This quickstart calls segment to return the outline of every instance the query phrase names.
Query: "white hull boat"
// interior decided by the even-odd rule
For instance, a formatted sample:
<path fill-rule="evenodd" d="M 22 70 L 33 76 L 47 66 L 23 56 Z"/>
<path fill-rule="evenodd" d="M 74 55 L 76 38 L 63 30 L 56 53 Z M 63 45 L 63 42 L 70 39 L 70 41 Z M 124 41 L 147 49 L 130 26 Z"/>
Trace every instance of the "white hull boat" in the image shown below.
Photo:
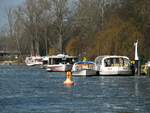
<path fill-rule="evenodd" d="M 73 65 L 72 71 L 72 75 L 75 76 L 95 76 L 97 73 L 95 69 L 95 63 L 90 61 L 84 62 L 81 61 L 76 63 Z"/>
<path fill-rule="evenodd" d="M 47 69 L 45 69 L 49 72 L 64 72 L 68 70 L 71 70 L 72 66 L 72 65 L 67 64 L 69 65 L 65 64 L 58 64 L 54 65 L 47 65 Z"/>
<path fill-rule="evenodd" d="M 48 61 L 48 63 L 46 67 L 46 70 L 50 72 L 64 72 L 72 69 L 72 66 L 75 61 L 76 59 L 77 61 L 77 57 L 76 56 L 72 56 L 61 54 L 57 54 L 59 55 L 55 55 L 49 56 Z"/>
<path fill-rule="evenodd" d="M 33 66 L 38 65 L 42 65 L 42 57 L 40 56 L 29 56 L 31 57 L 26 57 L 25 62 L 27 66 Z"/>
<path fill-rule="evenodd" d="M 132 75 L 132 71 L 130 61 L 128 57 L 124 56 L 100 56 L 95 59 L 96 63 L 96 70 L 99 71 L 99 75 Z"/>

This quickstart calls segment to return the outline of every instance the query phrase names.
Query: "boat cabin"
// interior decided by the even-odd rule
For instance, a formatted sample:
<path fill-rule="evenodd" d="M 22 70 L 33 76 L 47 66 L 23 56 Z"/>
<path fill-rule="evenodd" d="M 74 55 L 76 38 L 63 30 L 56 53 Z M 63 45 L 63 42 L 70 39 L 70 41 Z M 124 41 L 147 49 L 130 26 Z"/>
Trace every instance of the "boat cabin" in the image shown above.
<path fill-rule="evenodd" d="M 78 60 L 79 59 L 75 56 L 71 56 L 60 54 L 59 55 L 53 56 L 49 56 L 48 64 L 50 65 L 57 64 L 72 64 Z"/>
<path fill-rule="evenodd" d="M 72 69 L 72 67 L 73 63 L 77 61 L 79 59 L 75 56 L 71 56 L 61 54 L 57 55 L 49 56 L 48 65 L 45 67 L 47 67 L 46 70 L 52 72 L 62 72 L 67 71 Z"/>
<path fill-rule="evenodd" d="M 114 75 L 123 74 L 131 74 L 132 70 L 131 72 L 131 66 L 129 58 L 125 56 L 100 56 L 95 59 L 96 65 L 96 70 L 99 71 L 99 74 L 105 74 L 112 75 L 116 74 Z"/>

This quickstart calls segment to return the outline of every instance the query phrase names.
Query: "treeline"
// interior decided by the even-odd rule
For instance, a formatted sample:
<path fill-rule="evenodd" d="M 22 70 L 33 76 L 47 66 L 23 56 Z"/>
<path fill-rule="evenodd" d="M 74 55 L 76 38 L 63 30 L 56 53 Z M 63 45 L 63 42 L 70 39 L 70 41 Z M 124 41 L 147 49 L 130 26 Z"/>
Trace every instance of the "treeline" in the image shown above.
<path fill-rule="evenodd" d="M 4 45 L 7 45 L 6 48 L 19 50 L 20 55 L 29 55 L 34 54 L 46 55 L 50 54 L 63 53 L 80 56 L 81 57 L 86 56 L 91 59 L 92 59 L 99 55 L 125 55 L 134 58 L 134 42 L 138 40 L 139 44 L 139 50 L 141 58 L 145 58 L 148 59 L 150 55 L 150 39 L 149 35 L 150 29 L 150 0 L 86 0 L 28 0 L 21 6 L 7 10 L 9 30 L 5 33 L 1 32 L 1 37 L 0 45 L 0 49 L 4 48 Z"/>

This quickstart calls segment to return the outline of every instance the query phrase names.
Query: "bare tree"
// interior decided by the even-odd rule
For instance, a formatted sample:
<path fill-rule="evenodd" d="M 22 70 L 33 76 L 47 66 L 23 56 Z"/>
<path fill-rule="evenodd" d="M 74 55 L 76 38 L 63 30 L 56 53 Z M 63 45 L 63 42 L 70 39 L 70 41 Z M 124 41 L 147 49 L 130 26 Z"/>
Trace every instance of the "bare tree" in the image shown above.
<path fill-rule="evenodd" d="M 54 8 L 56 19 L 55 24 L 57 29 L 58 35 L 59 39 L 58 37 L 58 42 L 59 48 L 58 48 L 60 53 L 63 53 L 63 40 L 64 36 L 63 38 L 64 32 L 64 23 L 67 16 L 67 6 L 68 0 L 53 0 Z"/>

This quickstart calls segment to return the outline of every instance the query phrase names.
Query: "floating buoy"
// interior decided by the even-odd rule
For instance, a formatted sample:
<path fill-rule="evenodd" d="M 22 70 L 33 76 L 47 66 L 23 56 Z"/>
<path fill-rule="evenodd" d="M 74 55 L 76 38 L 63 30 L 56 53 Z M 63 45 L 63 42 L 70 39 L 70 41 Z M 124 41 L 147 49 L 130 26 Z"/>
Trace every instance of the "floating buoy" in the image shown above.
<path fill-rule="evenodd" d="M 72 75 L 71 71 L 67 71 L 66 76 L 66 80 L 64 81 L 64 85 L 69 86 L 75 85 L 74 84 L 74 83 L 72 79 Z"/>

